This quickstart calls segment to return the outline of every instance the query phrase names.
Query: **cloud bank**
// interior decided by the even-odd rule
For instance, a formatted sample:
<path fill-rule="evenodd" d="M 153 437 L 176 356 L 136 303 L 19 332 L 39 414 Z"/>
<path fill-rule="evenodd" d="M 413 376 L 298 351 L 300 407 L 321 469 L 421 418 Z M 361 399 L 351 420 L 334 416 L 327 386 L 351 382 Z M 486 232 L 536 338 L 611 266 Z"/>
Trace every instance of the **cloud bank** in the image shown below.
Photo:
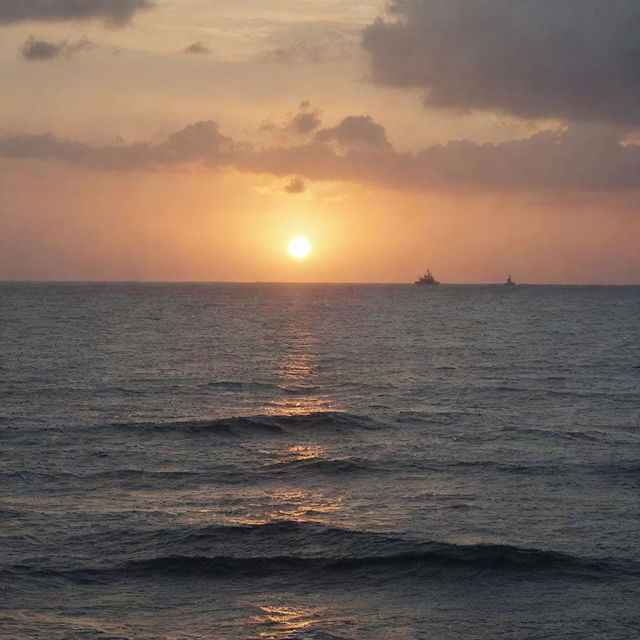
<path fill-rule="evenodd" d="M 141 143 L 93 146 L 77 141 L 63 140 L 50 134 L 0 137 L 0 156 L 16 158 L 29 158 L 47 160 L 60 160 L 85 167 L 115 170 L 132 170 L 195 162 L 201 162 L 208 165 L 224 164 L 230 156 L 230 152 L 237 147 L 230 138 L 220 133 L 215 122 L 209 121 L 202 121 L 190 125 L 170 135 L 165 142 L 159 144 Z"/>
<path fill-rule="evenodd" d="M 568 121 L 595 121 L 635 125 L 640 123 L 640 1 L 630 0 L 391 0 L 389 7 L 391 21 L 378 20 L 365 30 L 363 44 L 371 59 L 371 77 L 374 82 L 393 87 L 417 87 L 425 89 L 425 104 L 444 108 L 492 110 L 527 118 L 556 118 Z"/>
<path fill-rule="evenodd" d="M 43 21 L 47 22 L 101 19 L 114 26 L 121 26 L 129 22 L 137 12 L 151 8 L 155 3 L 148 0 L 0 0 L 0 25 L 29 21 Z"/>
<path fill-rule="evenodd" d="M 469 141 L 456 141 L 424 148 L 416 152 L 399 152 L 389 143 L 384 127 L 367 116 L 348 116 L 335 126 L 322 129 L 301 144 L 255 147 L 223 135 L 214 121 L 198 122 L 173 133 L 161 144 L 143 143 L 95 146 L 76 141 L 64 140 L 50 134 L 6 136 L 0 138 L 0 156 L 11 158 L 59 160 L 86 167 L 115 170 L 137 170 L 197 162 L 208 167 L 230 167 L 243 172 L 260 173 L 293 178 L 286 189 L 292 194 L 306 189 L 305 180 L 326 180 L 355 182 L 393 189 L 418 190 L 465 187 L 503 191 L 542 189 L 563 189 L 597 191 L 631 190 L 640 188 L 640 145 L 620 143 L 619 130 L 614 127 L 589 124 L 572 126 L 564 133 L 546 131 L 521 140 L 496 144 L 479 144 Z"/>

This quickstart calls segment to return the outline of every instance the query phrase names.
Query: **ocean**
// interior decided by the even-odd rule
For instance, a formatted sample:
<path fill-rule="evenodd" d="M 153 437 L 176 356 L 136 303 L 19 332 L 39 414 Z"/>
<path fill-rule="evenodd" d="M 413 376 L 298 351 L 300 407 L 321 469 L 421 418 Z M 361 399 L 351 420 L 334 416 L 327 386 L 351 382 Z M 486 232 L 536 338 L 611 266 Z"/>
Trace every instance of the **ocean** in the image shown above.
<path fill-rule="evenodd" d="M 0 287 L 0 636 L 5 640 L 186 640 L 285 639 L 332 640 L 639 639 L 640 631 L 640 287 L 203 284 L 49 284 L 4 283 Z"/>

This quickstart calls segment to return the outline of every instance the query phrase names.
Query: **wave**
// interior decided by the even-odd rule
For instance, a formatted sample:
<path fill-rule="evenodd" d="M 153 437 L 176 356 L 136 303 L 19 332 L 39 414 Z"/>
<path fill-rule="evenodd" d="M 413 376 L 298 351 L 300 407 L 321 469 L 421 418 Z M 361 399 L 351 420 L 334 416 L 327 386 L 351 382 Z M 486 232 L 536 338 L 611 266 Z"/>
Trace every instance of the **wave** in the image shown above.
<path fill-rule="evenodd" d="M 200 472 L 180 471 L 157 471 L 138 469 L 115 469 L 117 470 L 101 471 L 93 473 L 75 473 L 59 471 L 54 473 L 25 471 L 5 472 L 0 474 L 0 479 L 19 480 L 26 482 L 45 482 L 50 483 L 76 481 L 94 481 L 114 480 L 118 481 L 137 480 L 177 480 L 195 478 L 206 475 Z"/>
<path fill-rule="evenodd" d="M 306 395 L 313 394 L 317 393 L 320 389 L 318 386 L 309 384 L 293 384 L 289 385 L 279 385 L 278 388 L 282 391 L 287 394 L 294 395 Z"/>
<path fill-rule="evenodd" d="M 172 432 L 194 434 L 203 434 L 240 437 L 244 435 L 256 435 L 260 434 L 279 435 L 305 430 L 324 431 L 342 431 L 346 432 L 362 429 L 373 429 L 378 428 L 378 424 L 367 416 L 359 416 L 347 413 L 346 412 L 313 412 L 305 414 L 293 415 L 282 414 L 266 415 L 242 416 L 211 420 L 204 419 L 157 423 L 144 422 L 114 423 L 110 427 L 121 429 L 147 429 L 156 432 Z"/>
<path fill-rule="evenodd" d="M 548 464 L 544 462 L 538 462 L 530 464 L 505 463 L 492 460 L 463 460 L 444 465 L 432 464 L 431 467 L 418 467 L 424 470 L 429 468 L 435 471 L 445 471 L 449 468 L 457 468 L 482 471 L 486 470 L 495 471 L 501 473 L 528 476 L 558 476 L 570 473 L 622 477 L 635 477 L 640 471 L 640 466 L 635 462 L 624 462 L 612 464 L 587 462 L 563 462 L 555 464 Z"/>
<path fill-rule="evenodd" d="M 276 462 L 259 466 L 229 469 L 225 467 L 195 470 L 178 469 L 170 470 L 124 468 L 85 473 L 65 471 L 10 471 L 0 472 L 0 482 L 12 483 L 22 488 L 41 489 L 46 486 L 68 489 L 73 486 L 87 490 L 110 487 L 138 490 L 167 488 L 173 491 L 189 487 L 258 484 L 291 480 L 300 481 L 304 478 L 376 478 L 400 472 L 435 473 L 448 473 L 452 470 L 462 470 L 466 473 L 495 473 L 528 477 L 574 474 L 599 476 L 608 482 L 624 482 L 635 481 L 640 474 L 640 465 L 636 462 L 612 464 L 577 463 L 546 464 L 541 462 L 533 464 L 512 464 L 490 460 L 465 460 L 446 463 L 433 460 L 402 460 L 392 459 L 376 461 L 358 457 L 332 458 L 317 457 Z M 464 503 L 449 508 L 468 508 L 468 504 Z M 457 500 L 470 500 L 469 496 L 460 495 Z"/>
<path fill-rule="evenodd" d="M 479 544 L 466 546 L 441 543 L 429 543 L 430 550 L 384 555 L 360 556 L 330 556 L 308 557 L 291 555 L 238 557 L 224 556 L 165 556 L 130 562 L 114 569 L 116 573 L 163 574 L 203 575 L 207 576 L 236 575 L 264 576 L 302 573 L 306 574 L 356 572 L 365 574 L 387 572 L 382 577 L 394 578 L 399 574 L 405 576 L 426 577 L 447 569 L 456 568 L 473 572 L 559 574 L 577 577 L 608 577 L 616 573 L 640 575 L 639 568 L 608 561 L 587 559 L 562 553 L 502 545 Z"/>
<path fill-rule="evenodd" d="M 446 577 L 448 571 L 457 570 L 472 574 L 519 575 L 544 577 L 545 575 L 593 579 L 631 576 L 637 578 L 640 574 L 640 567 L 629 562 L 587 559 L 562 553 L 498 545 L 457 545 L 433 543 L 431 549 L 420 552 L 370 556 L 325 556 L 309 557 L 292 555 L 264 556 L 194 556 L 172 555 L 134 560 L 108 568 L 40 569 L 26 565 L 16 565 L 0 572 L 8 576 L 20 573 L 35 577 L 45 576 L 58 577 L 78 582 L 102 581 L 110 578 L 162 576 L 201 577 L 243 577 L 262 578 L 277 577 L 287 581 L 295 577 L 317 581 L 322 575 L 338 577 L 341 581 L 349 574 L 385 580 L 413 578 Z"/>
<path fill-rule="evenodd" d="M 269 465 L 264 469 L 267 473 L 292 475 L 314 473 L 325 475 L 348 475 L 374 473 L 380 473 L 382 470 L 376 467 L 368 460 L 357 458 L 329 459 L 319 458 L 310 458 L 312 459 L 293 460 Z"/>
<path fill-rule="evenodd" d="M 608 430 L 598 429 L 592 429 L 588 431 L 559 429 L 541 429 L 530 427 L 506 426 L 501 428 L 499 432 L 510 435 L 506 436 L 515 439 L 519 439 L 523 437 L 542 438 L 559 441 L 581 441 L 592 443 L 625 444 L 629 443 L 629 440 L 636 442 L 635 434 L 636 429 L 631 426 L 631 439 L 628 433 L 625 438 L 621 438 L 619 431 L 625 429 L 625 426 L 615 426 Z"/>
<path fill-rule="evenodd" d="M 207 382 L 199 385 L 199 388 L 219 389 L 228 390 L 272 390 L 277 388 L 277 386 L 269 383 L 233 381 L 228 381 L 217 381 Z"/>
<path fill-rule="evenodd" d="M 111 532 L 107 539 L 119 549 L 127 549 L 127 557 L 113 558 L 99 566 L 51 567 L 23 564 L 5 568 L 0 574 L 10 579 L 18 575 L 30 577 L 55 576 L 75 581 L 97 581 L 135 577 L 174 576 L 277 578 L 287 580 L 345 579 L 358 576 L 382 580 L 447 577 L 452 571 L 481 576 L 492 574 L 538 577 L 559 576 L 570 578 L 608 579 L 640 576 L 640 563 L 628 560 L 589 558 L 549 550 L 500 544 L 460 544 L 431 541 L 427 542 L 381 533 L 326 527 L 319 524 L 281 521 L 256 525 L 236 525 L 138 532 L 136 541 L 130 532 Z M 92 558 L 99 557 L 100 538 L 93 540 Z"/>
<path fill-rule="evenodd" d="M 66 471 L 48 472 L 18 471 L 0 472 L 0 481 L 4 480 L 31 487 L 44 485 L 51 486 L 60 485 L 66 488 L 75 485 L 88 489 L 111 486 L 139 489 L 167 487 L 173 490 L 187 486 L 220 485 L 267 482 L 271 480 L 281 481 L 283 477 L 313 474 L 327 476 L 338 475 L 342 476 L 385 472 L 363 459 L 326 459 L 314 458 L 310 459 L 285 461 L 247 469 L 212 469 L 199 471 L 173 470 L 118 469 L 91 473 L 74 473 Z"/>
<path fill-rule="evenodd" d="M 199 384 L 197 388 L 202 389 L 213 389 L 227 391 L 255 391 L 280 392 L 292 395 L 306 395 L 315 393 L 321 388 L 317 386 L 309 384 L 296 384 L 284 385 L 265 382 L 250 381 L 248 382 L 228 380 L 212 381 Z"/>
<path fill-rule="evenodd" d="M 553 467 L 545 465 L 528 465 L 506 464 L 490 460 L 469 460 L 467 461 L 458 461 L 448 465 L 449 467 L 467 469 L 478 469 L 483 470 L 488 469 L 500 472 L 501 473 L 529 475 L 547 475 L 553 471 L 558 472 L 560 467 Z M 446 465 L 443 469 L 447 469 Z"/>

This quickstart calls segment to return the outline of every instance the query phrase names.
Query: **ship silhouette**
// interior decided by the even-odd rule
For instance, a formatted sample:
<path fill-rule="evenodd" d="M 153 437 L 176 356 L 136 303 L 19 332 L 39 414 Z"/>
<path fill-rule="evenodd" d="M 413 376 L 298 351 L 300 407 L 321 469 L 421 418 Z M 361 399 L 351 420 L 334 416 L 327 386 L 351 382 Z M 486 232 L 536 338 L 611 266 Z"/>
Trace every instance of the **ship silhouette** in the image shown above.
<path fill-rule="evenodd" d="M 430 269 L 427 269 L 426 273 L 420 276 L 415 282 L 415 284 L 420 285 L 438 285 L 440 284 L 431 273 Z"/>

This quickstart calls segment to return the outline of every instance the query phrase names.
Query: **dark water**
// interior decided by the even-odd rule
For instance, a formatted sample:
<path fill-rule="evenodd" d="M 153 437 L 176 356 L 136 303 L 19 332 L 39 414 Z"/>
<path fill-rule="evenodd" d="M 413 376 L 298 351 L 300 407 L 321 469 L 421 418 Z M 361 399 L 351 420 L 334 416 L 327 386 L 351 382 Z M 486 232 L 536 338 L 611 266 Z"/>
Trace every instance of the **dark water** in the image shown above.
<path fill-rule="evenodd" d="M 4 639 L 215 639 L 250 638 L 475 640 L 480 639 L 638 639 L 640 625 L 640 287 L 470 287 L 246 285 L 0 285 L 0 290 L 0 517 L 0 636 Z"/>

